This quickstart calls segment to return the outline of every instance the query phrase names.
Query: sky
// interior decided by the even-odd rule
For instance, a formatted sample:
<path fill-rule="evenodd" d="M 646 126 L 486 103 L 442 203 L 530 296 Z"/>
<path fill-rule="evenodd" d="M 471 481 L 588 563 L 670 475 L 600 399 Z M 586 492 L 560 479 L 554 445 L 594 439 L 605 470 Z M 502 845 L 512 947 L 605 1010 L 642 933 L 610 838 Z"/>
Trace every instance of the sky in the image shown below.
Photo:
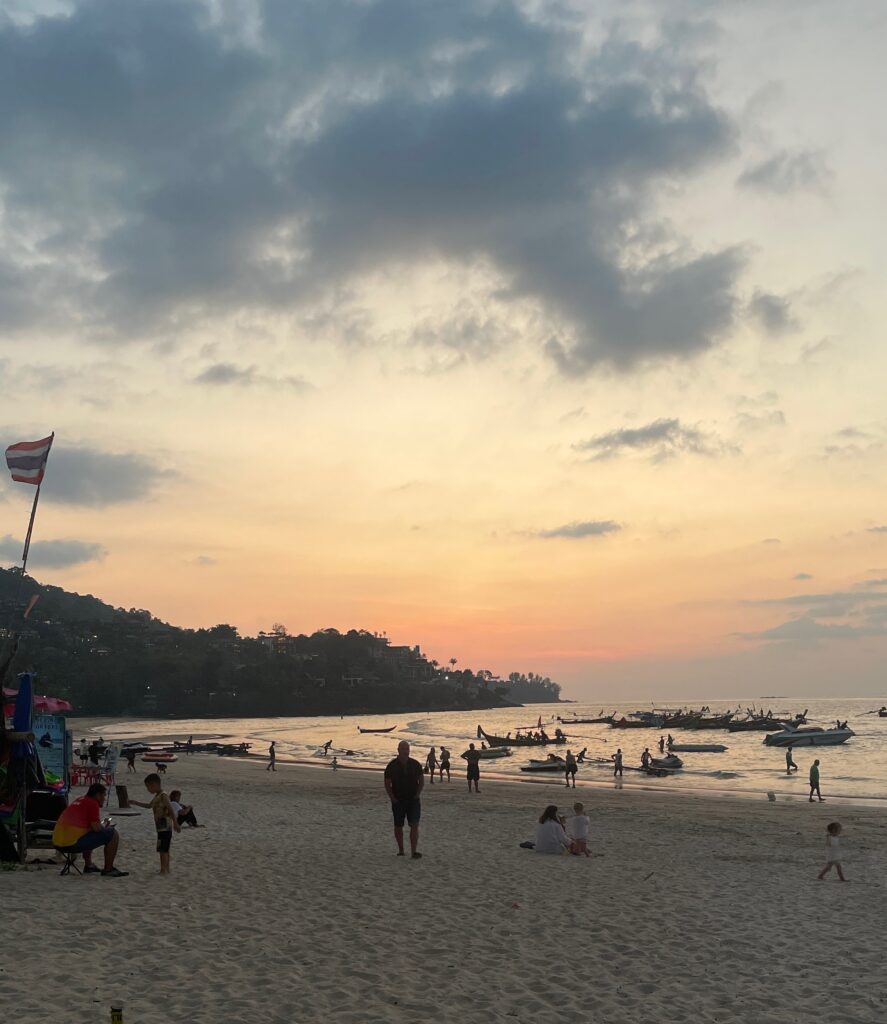
<path fill-rule="evenodd" d="M 574 699 L 884 695 L 887 647 L 886 358 L 883 342 L 887 128 L 883 115 L 887 8 L 873 0 L 721 3 L 692 0 L 586 3 L 494 0 L 11 0 L 0 14 L 0 354 L 3 444 L 55 434 L 28 567 L 38 579 L 193 628 L 227 621 L 249 635 L 283 621 L 292 632 L 365 627 L 467 668 L 548 674 Z M 6 479 L 0 487 L 0 558 L 17 563 L 34 489 Z"/>

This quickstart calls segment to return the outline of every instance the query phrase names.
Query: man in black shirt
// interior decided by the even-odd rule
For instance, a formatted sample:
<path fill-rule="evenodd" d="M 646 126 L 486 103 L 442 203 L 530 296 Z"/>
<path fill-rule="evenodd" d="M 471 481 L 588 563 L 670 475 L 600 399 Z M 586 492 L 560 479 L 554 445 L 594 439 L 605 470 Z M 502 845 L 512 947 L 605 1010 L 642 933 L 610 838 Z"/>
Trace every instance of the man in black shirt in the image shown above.
<path fill-rule="evenodd" d="M 394 820 L 394 832 L 400 857 L 404 855 L 403 827 L 405 819 L 410 827 L 410 839 L 411 855 L 413 859 L 419 859 L 422 855 L 417 851 L 418 839 L 418 829 L 421 811 L 420 795 L 424 785 L 424 776 L 422 767 L 419 762 L 410 757 L 410 743 L 404 740 L 398 744 L 398 755 L 387 765 L 384 775 L 385 788 L 391 802 Z"/>

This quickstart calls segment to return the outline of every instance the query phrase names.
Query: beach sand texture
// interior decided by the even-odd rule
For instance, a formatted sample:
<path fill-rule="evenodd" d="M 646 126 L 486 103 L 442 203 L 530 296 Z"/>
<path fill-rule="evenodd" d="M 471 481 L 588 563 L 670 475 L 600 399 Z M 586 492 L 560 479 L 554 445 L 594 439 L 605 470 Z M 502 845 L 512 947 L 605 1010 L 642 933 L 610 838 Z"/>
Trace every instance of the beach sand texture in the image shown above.
<path fill-rule="evenodd" d="M 59 875 L 56 867 L 0 873 L 4 949 L 0 961 L 0 1001 L 16 1024 L 84 1024 L 107 1020 L 112 1001 L 123 1000 L 126 1024 L 211 1024 L 447 1022 L 597 1022 L 678 1021 L 763 1024 L 887 1021 L 884 940 L 887 817 L 871 809 L 587 790 L 569 793 L 553 779 L 537 787 L 491 782 L 469 797 L 462 775 L 423 794 L 422 861 L 397 858 L 381 774 L 281 765 L 273 776 L 260 764 L 196 754 L 169 768 L 164 787 L 181 789 L 207 827 L 174 836 L 171 877 L 158 877 L 150 814 L 117 818 L 122 837 L 118 866 L 133 873 L 124 880 Z M 578 795 L 590 816 L 593 859 L 543 856 L 519 848 L 547 802 L 566 808 Z M 823 859 L 825 824 L 836 817 L 845 826 L 847 884 L 815 881 Z M 126 779 L 137 799 L 144 793 L 141 773 Z"/>

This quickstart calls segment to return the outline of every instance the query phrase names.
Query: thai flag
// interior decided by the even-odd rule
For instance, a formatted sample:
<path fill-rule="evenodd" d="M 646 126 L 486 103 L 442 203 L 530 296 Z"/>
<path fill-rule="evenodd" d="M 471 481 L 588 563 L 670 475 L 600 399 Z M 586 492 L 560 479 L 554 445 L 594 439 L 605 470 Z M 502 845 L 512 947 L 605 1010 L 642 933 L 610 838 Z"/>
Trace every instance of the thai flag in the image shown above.
<path fill-rule="evenodd" d="M 43 479 L 50 449 L 55 435 L 51 435 L 41 440 L 20 442 L 9 446 L 6 450 L 6 461 L 14 481 L 35 485 L 39 486 Z"/>

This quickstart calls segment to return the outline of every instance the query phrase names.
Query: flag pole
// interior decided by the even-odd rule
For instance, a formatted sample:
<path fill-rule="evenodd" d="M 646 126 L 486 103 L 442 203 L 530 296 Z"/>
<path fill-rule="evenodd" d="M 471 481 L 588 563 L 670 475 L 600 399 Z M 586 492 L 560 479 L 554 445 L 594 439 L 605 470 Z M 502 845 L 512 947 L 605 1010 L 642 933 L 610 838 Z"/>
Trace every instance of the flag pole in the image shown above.
<path fill-rule="evenodd" d="M 42 477 L 37 487 L 32 507 L 23 551 L 21 575 L 22 579 L 24 578 L 32 535 L 34 523 L 42 485 Z M 44 460 L 43 467 L 45 473 L 45 468 L 52 446 L 52 441 L 51 441 Z M 50 436 L 54 441 L 54 432 Z"/>

